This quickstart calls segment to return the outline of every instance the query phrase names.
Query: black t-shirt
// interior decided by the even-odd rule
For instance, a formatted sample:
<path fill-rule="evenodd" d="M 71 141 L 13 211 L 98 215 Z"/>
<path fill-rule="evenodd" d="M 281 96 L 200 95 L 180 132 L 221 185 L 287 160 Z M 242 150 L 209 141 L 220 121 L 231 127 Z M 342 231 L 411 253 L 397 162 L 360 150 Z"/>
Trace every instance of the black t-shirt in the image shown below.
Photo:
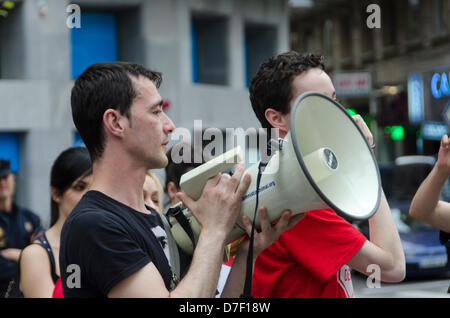
<path fill-rule="evenodd" d="M 105 297 L 116 284 L 151 262 L 155 265 L 162 277 L 167 288 L 169 289 L 172 275 L 169 263 L 170 256 L 167 238 L 162 222 L 158 213 L 150 208 L 151 214 L 145 214 L 137 211 L 97 191 L 89 191 L 83 197 L 67 219 L 61 232 L 60 264 L 61 279 L 65 298 L 76 297 L 86 298 L 93 297 Z M 182 273 L 186 270 L 186 260 L 180 254 Z"/>

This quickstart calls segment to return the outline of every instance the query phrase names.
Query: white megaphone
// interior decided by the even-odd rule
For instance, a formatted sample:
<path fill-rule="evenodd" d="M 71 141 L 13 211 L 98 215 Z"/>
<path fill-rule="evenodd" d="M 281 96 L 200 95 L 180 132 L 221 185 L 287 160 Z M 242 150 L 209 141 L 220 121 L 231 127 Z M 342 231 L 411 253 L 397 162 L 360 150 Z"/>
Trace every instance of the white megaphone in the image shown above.
<path fill-rule="evenodd" d="M 256 197 L 258 195 L 258 204 L 266 207 L 270 220 L 274 221 L 280 218 L 282 211 L 289 209 L 295 214 L 328 207 L 343 217 L 358 220 L 368 219 L 376 212 L 379 206 L 381 190 L 379 169 L 374 155 L 364 136 L 352 118 L 344 108 L 335 101 L 320 93 L 310 92 L 298 97 L 292 105 L 290 124 L 290 131 L 282 141 L 280 148 L 270 159 L 261 175 L 258 194 L 256 190 L 259 162 L 248 168 L 243 174 L 250 173 L 252 180 L 247 192 L 243 199 L 239 216 L 233 229 L 228 237 L 227 243 L 232 242 L 246 233 L 241 223 L 242 215 L 246 215 L 253 221 Z M 208 179 L 242 161 L 240 146 L 184 174 L 180 180 L 180 186 L 194 201 L 199 198 Z M 201 228 L 188 209 L 180 207 L 177 214 L 186 217 L 187 223 L 171 216 L 172 233 L 179 246 L 186 252 L 192 254 L 199 236 Z M 256 217 L 256 227 L 259 228 L 259 221 Z M 191 230 L 185 230 L 188 223 Z"/>

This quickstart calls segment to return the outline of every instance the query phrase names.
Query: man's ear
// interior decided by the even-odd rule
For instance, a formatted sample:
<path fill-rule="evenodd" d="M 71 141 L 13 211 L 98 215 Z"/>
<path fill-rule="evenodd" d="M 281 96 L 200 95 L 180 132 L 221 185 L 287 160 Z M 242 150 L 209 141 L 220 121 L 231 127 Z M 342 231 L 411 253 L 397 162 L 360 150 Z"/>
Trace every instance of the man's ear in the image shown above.
<path fill-rule="evenodd" d="M 288 133 L 289 129 L 289 115 L 283 114 L 280 112 L 271 108 L 267 108 L 265 112 L 265 116 L 267 121 L 269 122 L 272 127 L 278 129 L 280 133 L 280 135 L 284 134 L 284 135 Z"/>
<path fill-rule="evenodd" d="M 121 136 L 125 127 L 125 124 L 127 120 L 127 117 L 120 114 L 118 110 L 112 109 L 108 109 L 104 112 L 103 117 L 103 119 L 104 129 L 110 133 L 111 134 L 117 136 Z"/>
<path fill-rule="evenodd" d="M 176 197 L 176 193 L 179 192 L 179 191 L 174 182 L 170 181 L 167 185 L 167 193 L 172 203 L 174 203 L 174 201 L 178 201 L 178 199 Z"/>

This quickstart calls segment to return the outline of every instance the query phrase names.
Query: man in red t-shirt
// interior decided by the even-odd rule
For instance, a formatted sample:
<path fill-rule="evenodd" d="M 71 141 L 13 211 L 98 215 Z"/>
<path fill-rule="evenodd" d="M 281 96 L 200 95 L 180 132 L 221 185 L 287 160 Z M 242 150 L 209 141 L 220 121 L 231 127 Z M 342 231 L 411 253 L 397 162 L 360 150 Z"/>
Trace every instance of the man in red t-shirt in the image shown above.
<path fill-rule="evenodd" d="M 259 255 L 255 264 L 252 290 L 254 297 L 354 297 L 350 271 L 350 267 L 366 275 L 372 275 L 371 264 L 379 265 L 380 279 L 387 282 L 397 282 L 403 280 L 405 275 L 405 259 L 398 232 L 385 197 L 382 191 L 379 209 L 369 220 L 370 240 L 366 239 L 358 230 L 330 209 L 310 211 L 293 227 L 282 234 L 278 240 Z M 270 58 L 262 63 L 249 88 L 252 106 L 263 127 L 268 129 L 273 128 L 277 129 L 281 138 L 285 137 L 290 128 L 290 112 L 292 104 L 298 96 L 309 91 L 315 91 L 336 99 L 336 94 L 331 79 L 324 70 L 323 57 L 311 54 L 301 54 L 297 52 L 287 52 Z M 365 136 L 369 144 L 373 144 L 373 136 L 360 116 L 356 114 L 353 118 Z"/>

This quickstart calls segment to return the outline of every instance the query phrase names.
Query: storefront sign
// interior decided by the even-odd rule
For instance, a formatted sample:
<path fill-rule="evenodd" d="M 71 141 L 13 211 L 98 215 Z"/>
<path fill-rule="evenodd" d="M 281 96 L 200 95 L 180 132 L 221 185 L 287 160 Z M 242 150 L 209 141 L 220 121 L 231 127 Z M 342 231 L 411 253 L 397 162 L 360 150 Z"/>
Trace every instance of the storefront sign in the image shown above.
<path fill-rule="evenodd" d="M 371 80 L 371 74 L 368 72 L 359 72 L 357 73 L 339 73 L 334 75 L 334 84 L 338 98 L 368 96 L 370 93 L 372 85 Z"/>
<path fill-rule="evenodd" d="M 445 108 L 450 101 L 450 64 L 449 65 L 436 67 L 423 74 L 424 84 L 424 120 L 431 122 L 444 122 L 443 113 Z"/>
<path fill-rule="evenodd" d="M 442 73 L 434 73 L 431 79 L 431 88 L 432 96 L 437 99 L 438 99 L 444 96 L 450 96 L 450 88 L 449 83 L 450 73 L 449 71 L 448 75 L 444 72 Z"/>
<path fill-rule="evenodd" d="M 408 111 L 409 119 L 410 123 L 415 124 L 419 123 L 423 121 L 424 113 L 424 102 L 423 85 L 423 81 L 422 76 L 418 73 L 413 73 L 408 76 Z"/>
<path fill-rule="evenodd" d="M 448 134 L 448 128 L 447 124 L 438 122 L 424 122 L 422 126 L 422 135 L 424 139 L 435 140 L 440 140 L 444 134 Z"/>

